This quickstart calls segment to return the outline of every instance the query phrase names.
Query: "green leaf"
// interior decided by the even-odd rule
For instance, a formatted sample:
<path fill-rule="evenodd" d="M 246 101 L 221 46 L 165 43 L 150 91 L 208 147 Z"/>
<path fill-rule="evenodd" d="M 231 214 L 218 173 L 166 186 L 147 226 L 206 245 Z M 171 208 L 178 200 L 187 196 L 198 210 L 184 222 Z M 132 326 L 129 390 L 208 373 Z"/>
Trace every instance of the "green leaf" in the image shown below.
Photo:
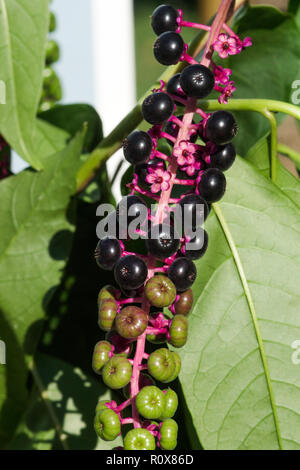
<path fill-rule="evenodd" d="M 0 122 L 0 132 L 18 154 L 36 168 L 42 168 L 40 153 L 34 146 L 33 138 L 36 131 L 36 115 L 42 87 L 42 72 L 44 68 L 45 53 L 49 20 L 48 0 L 0 0 L 0 61 L 1 65 L 0 80 L 4 83 L 6 91 L 6 105 L 1 105 Z"/>
<path fill-rule="evenodd" d="M 288 6 L 288 12 L 294 15 L 299 27 L 300 27 L 300 4 L 298 0 L 290 0 Z"/>
<path fill-rule="evenodd" d="M 198 276 L 194 287 L 195 303 L 189 322 L 189 339 L 182 354 L 182 368 L 180 379 L 185 398 L 201 443 L 205 449 L 300 449 L 300 380 L 299 367 L 293 363 L 293 343 L 300 335 L 299 296 L 300 242 L 299 209 L 292 200 L 248 163 L 239 158 L 233 168 L 227 173 L 228 189 L 224 200 L 215 206 L 205 226 L 210 238 L 208 251 L 202 260 L 197 261 Z"/>
<path fill-rule="evenodd" d="M 65 362 L 44 354 L 38 354 L 34 374 L 38 382 L 38 387 L 34 388 L 29 407 L 23 419 L 9 448 L 17 450 L 49 450 L 65 448 L 71 450 L 110 450 L 116 446 L 122 445 L 122 438 L 118 437 L 114 442 L 103 441 L 97 438 L 93 427 L 94 413 L 98 399 L 109 401 L 113 399 L 117 400 L 118 396 L 114 394 L 102 384 L 101 378 L 95 379 L 87 376 L 80 369 Z M 41 391 L 47 400 L 45 401 L 41 396 Z M 58 436 L 57 430 L 58 428 L 61 440 Z"/>
<path fill-rule="evenodd" d="M 27 400 L 26 386 L 27 374 L 24 356 L 33 352 L 41 328 L 45 305 L 59 281 L 69 253 L 73 230 L 73 226 L 69 219 L 70 215 L 67 211 L 70 201 L 70 197 L 76 190 L 76 172 L 80 163 L 80 155 L 85 133 L 79 133 L 65 150 L 50 158 L 46 170 L 41 172 L 25 171 L 15 176 L 11 176 L 0 183 L 0 196 L 1 200 L 0 215 L 0 328 L 1 340 L 5 341 L 7 349 L 7 365 L 0 368 L 0 441 L 6 439 L 12 432 Z"/>

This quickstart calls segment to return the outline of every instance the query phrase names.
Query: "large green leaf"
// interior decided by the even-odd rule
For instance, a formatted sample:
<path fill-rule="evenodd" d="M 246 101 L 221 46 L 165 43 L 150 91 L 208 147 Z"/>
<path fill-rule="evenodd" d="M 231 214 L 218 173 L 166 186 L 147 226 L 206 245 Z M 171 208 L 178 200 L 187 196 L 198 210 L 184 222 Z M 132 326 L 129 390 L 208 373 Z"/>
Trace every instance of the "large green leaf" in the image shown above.
<path fill-rule="evenodd" d="M 109 450 L 116 446 L 122 445 L 121 436 L 112 442 L 106 442 L 97 438 L 93 426 L 94 412 L 98 399 L 105 400 L 118 399 L 118 396 L 104 386 L 100 378 L 96 380 L 85 375 L 78 367 L 74 367 L 65 362 L 44 354 L 38 356 L 35 369 L 35 375 L 38 380 L 38 387 L 34 388 L 29 407 L 23 419 L 9 448 L 19 450 L 49 450 L 65 448 L 72 450 L 89 450 L 96 449 Z M 46 403 L 41 396 L 41 391 L 47 399 Z M 58 439 L 57 428 L 62 439 Z"/>
<path fill-rule="evenodd" d="M 292 362 L 293 342 L 300 338 L 299 293 L 300 258 L 300 237 L 299 208 L 292 200 L 248 163 L 239 158 L 234 167 L 227 173 L 228 191 L 223 201 L 215 206 L 206 224 L 210 239 L 209 248 L 204 258 L 197 262 L 198 274 L 194 289 L 196 301 L 189 322 L 189 339 L 181 355 L 183 364 L 180 379 L 184 395 L 196 430 L 203 446 L 207 449 L 300 449 L 300 380 L 299 367 Z"/>
<path fill-rule="evenodd" d="M 34 145 L 33 139 L 36 132 L 37 122 L 35 118 L 41 93 L 43 71 L 49 19 L 48 0 L 0 0 L 0 61 L 1 65 L 0 78 L 5 84 L 6 92 L 6 105 L 1 105 L 0 122 L 0 132 L 19 155 L 36 168 L 41 168 L 40 154 Z"/>
<path fill-rule="evenodd" d="M 48 160 L 47 169 L 41 172 L 25 171 L 2 181 L 0 185 L 0 197 L 1 201 L 0 214 L 0 328 L 1 340 L 5 341 L 7 348 L 7 365 L 0 368 L 0 440 L 5 438 L 12 432 L 27 399 L 26 386 L 27 375 L 24 357 L 24 353 L 32 354 L 44 313 L 44 308 L 53 290 L 60 280 L 61 273 L 69 253 L 73 230 L 67 211 L 71 196 L 75 191 L 76 186 L 75 181 L 84 137 L 84 133 L 79 133 L 66 149 Z"/>

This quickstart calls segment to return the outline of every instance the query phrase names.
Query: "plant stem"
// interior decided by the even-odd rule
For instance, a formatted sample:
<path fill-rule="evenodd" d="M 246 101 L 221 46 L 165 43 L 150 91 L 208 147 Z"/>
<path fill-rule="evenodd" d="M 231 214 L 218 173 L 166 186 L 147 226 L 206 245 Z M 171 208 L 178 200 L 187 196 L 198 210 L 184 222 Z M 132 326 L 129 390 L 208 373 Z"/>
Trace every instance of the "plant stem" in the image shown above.
<path fill-rule="evenodd" d="M 276 182 L 278 170 L 277 146 L 277 124 L 275 116 L 271 111 L 267 110 L 266 110 L 262 113 L 269 121 L 271 130 L 270 143 L 270 177 L 273 182 Z"/>

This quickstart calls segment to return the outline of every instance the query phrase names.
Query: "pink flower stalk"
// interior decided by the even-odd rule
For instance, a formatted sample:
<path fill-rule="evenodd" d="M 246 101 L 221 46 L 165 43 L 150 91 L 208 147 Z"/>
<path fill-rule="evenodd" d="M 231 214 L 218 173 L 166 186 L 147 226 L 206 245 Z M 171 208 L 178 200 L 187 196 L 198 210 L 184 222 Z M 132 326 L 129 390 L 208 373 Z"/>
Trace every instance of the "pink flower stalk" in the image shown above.
<path fill-rule="evenodd" d="M 231 97 L 233 92 L 236 91 L 236 88 L 234 84 L 234 81 L 230 81 L 227 86 L 224 87 L 220 96 L 218 99 L 219 103 L 222 104 L 226 104 L 228 103 L 228 99 Z"/>
<path fill-rule="evenodd" d="M 232 70 L 227 68 L 224 68 L 215 64 L 213 64 L 213 71 L 215 79 L 215 83 L 218 85 L 227 85 L 229 82 L 229 78 L 232 73 Z"/>
<path fill-rule="evenodd" d="M 147 183 L 151 184 L 151 192 L 153 193 L 157 193 L 161 191 L 166 191 L 168 190 L 170 186 L 169 182 L 171 178 L 171 174 L 169 171 L 165 171 L 159 168 L 153 169 L 155 168 L 149 168 L 148 172 L 149 172 L 146 178 Z"/>
<path fill-rule="evenodd" d="M 228 57 L 228 55 L 235 55 L 241 52 L 241 41 L 237 38 L 223 33 L 218 36 L 217 40 L 213 43 L 213 48 L 219 55 L 222 59 L 224 59 Z"/>

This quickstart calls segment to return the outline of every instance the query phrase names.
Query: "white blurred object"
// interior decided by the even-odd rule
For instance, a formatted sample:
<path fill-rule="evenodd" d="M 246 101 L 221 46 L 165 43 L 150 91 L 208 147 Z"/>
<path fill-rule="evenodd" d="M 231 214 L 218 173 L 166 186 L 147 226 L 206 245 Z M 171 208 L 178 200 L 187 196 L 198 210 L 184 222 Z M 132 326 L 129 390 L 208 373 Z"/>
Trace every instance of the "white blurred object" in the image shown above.
<path fill-rule="evenodd" d="M 94 105 L 102 119 L 106 136 L 132 108 L 135 104 L 136 98 L 135 63 L 134 32 L 134 23 L 133 0 L 92 0 L 93 57 L 95 100 Z M 121 160 L 124 159 L 122 151 L 118 151 L 108 162 L 108 173 L 111 179 Z M 117 200 L 121 198 L 120 185 L 121 176 L 128 166 L 127 161 L 113 184 L 113 193 Z"/>

